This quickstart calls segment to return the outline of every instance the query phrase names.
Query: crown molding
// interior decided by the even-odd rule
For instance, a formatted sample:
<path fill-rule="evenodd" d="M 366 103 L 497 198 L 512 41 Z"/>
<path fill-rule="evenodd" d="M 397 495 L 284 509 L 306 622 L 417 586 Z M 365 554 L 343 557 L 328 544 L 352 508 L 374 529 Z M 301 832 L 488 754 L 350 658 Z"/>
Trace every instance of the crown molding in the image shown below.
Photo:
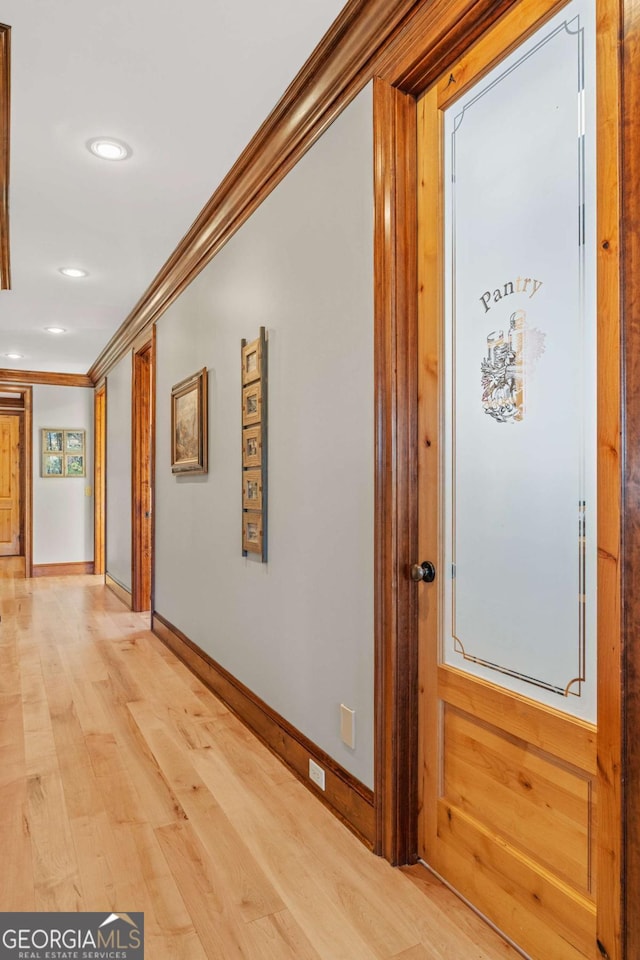
<path fill-rule="evenodd" d="M 0 383 L 35 384 L 80 387 L 93 387 L 94 383 L 90 377 L 86 374 L 54 373 L 50 372 L 8 369 L 0 369 Z"/>
<path fill-rule="evenodd" d="M 10 44 L 11 28 L 0 23 L 0 290 L 11 289 L 10 273 L 9 230 L 9 176 L 10 154 Z"/>

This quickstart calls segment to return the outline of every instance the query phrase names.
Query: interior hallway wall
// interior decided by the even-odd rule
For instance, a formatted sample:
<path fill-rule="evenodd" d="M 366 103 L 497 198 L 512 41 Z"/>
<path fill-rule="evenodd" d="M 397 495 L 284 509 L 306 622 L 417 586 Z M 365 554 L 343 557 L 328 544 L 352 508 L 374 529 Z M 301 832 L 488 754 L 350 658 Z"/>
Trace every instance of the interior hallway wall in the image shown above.
<path fill-rule="evenodd" d="M 106 572 L 130 592 L 132 585 L 131 505 L 132 501 L 131 482 L 131 444 L 132 440 L 131 419 L 132 359 L 128 353 L 107 376 L 106 452 L 107 472 L 106 495 Z"/>
<path fill-rule="evenodd" d="M 370 86 L 358 96 L 200 275 L 159 320 L 157 327 L 157 410 L 155 610 L 369 787 L 373 785 L 374 592 L 373 588 L 374 471 L 373 272 L 373 181 L 372 92 Z M 269 344 L 269 559 L 265 565 L 241 556 L 241 419 L 240 340 L 256 338 L 261 324 L 267 327 Z M 209 370 L 209 471 L 206 476 L 173 476 L 170 464 L 170 394 L 172 385 L 206 366 Z M 109 571 L 115 558 L 115 536 L 122 543 L 128 532 L 122 475 L 114 477 L 114 450 L 109 447 Z M 356 709 L 356 748 L 350 750 L 339 738 L 339 704 Z M 109 445 L 124 421 L 124 407 L 115 413 L 116 401 L 109 376 Z M 119 365 L 119 390 L 127 390 Z M 122 472 L 125 457 L 119 452 L 117 467 Z"/>
<path fill-rule="evenodd" d="M 93 562 L 93 389 L 89 388 L 34 384 L 33 389 L 33 564 Z M 86 452 L 85 477 L 55 478 L 41 476 L 41 430 L 47 428 L 85 430 Z M 91 488 L 91 495 L 87 496 L 87 488 Z"/>

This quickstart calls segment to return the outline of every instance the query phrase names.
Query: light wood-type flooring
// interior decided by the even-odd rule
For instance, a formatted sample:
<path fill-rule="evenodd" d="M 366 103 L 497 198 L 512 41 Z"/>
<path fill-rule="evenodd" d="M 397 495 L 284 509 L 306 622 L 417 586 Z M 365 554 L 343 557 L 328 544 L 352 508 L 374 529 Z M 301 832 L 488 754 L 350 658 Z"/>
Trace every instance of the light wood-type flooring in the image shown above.
<path fill-rule="evenodd" d="M 147 960 L 477 960 L 516 960 L 518 954 L 420 866 L 401 872 L 370 853 L 296 779 L 147 629 L 148 618 L 128 612 L 97 576 L 0 581 L 0 911 L 144 911 Z"/>

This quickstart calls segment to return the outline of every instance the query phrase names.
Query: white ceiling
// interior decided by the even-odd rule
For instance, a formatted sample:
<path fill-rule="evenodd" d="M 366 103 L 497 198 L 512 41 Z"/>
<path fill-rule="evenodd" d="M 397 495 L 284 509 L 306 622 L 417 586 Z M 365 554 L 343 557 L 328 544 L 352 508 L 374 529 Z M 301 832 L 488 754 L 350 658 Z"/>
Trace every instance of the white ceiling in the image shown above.
<path fill-rule="evenodd" d="M 11 26 L 11 120 L 10 243 L 12 290 L 0 292 L 0 367 L 84 374 L 158 272 L 216 188 L 342 8 L 343 0 L 182 0 L 181 4 L 164 0 L 2 0 L 0 21 Z M 133 148 L 133 156 L 123 163 L 95 159 L 85 142 L 99 135 L 121 139 Z M 83 267 L 90 276 L 77 280 L 66 279 L 57 272 L 63 266 Z M 43 331 L 48 324 L 66 327 L 68 334 L 56 337 Z M 23 360 L 7 360 L 8 351 L 24 354 Z"/>

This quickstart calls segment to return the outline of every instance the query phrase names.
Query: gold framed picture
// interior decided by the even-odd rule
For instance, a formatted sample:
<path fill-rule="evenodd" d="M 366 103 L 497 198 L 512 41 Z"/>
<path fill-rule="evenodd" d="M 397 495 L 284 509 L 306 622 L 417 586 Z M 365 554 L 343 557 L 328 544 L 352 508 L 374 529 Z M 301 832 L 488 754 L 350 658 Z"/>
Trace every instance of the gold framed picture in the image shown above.
<path fill-rule="evenodd" d="M 52 429 L 46 428 L 41 431 L 42 439 L 42 453 L 62 453 L 64 448 L 64 429 Z"/>
<path fill-rule="evenodd" d="M 83 477 L 86 475 L 84 454 L 65 454 L 65 477 Z"/>
<path fill-rule="evenodd" d="M 259 338 L 249 343 L 242 347 L 242 380 L 243 386 L 261 378 L 262 361 L 261 350 L 261 342 Z"/>
<path fill-rule="evenodd" d="M 41 476 L 46 478 L 51 477 L 64 477 L 64 458 L 62 454 L 58 453 L 43 453 L 42 458 L 42 467 Z"/>
<path fill-rule="evenodd" d="M 41 477 L 46 478 L 70 478 L 86 476 L 85 450 L 85 439 L 86 431 L 82 429 L 44 428 L 41 431 Z"/>
<path fill-rule="evenodd" d="M 258 469 L 244 471 L 243 476 L 243 508 L 249 510 L 262 510 L 262 472 Z"/>
<path fill-rule="evenodd" d="M 244 426 L 260 423 L 262 416 L 262 385 L 259 380 L 243 388 L 242 422 Z"/>
<path fill-rule="evenodd" d="M 207 368 L 203 369 L 197 373 L 174 385 L 171 392 L 171 458 L 172 472 L 176 474 L 191 473 L 203 474 L 208 472 L 208 410 L 207 391 L 208 379 Z"/>
<path fill-rule="evenodd" d="M 79 455 L 84 453 L 85 437 L 85 431 L 81 430 L 64 430 L 64 445 L 65 453 Z"/>
<path fill-rule="evenodd" d="M 263 555 L 263 520 L 261 512 L 243 512 L 243 550 L 247 552 Z"/>
<path fill-rule="evenodd" d="M 247 428 L 243 432 L 243 468 L 249 468 L 261 466 L 262 454 L 262 431 L 260 426 Z"/>

